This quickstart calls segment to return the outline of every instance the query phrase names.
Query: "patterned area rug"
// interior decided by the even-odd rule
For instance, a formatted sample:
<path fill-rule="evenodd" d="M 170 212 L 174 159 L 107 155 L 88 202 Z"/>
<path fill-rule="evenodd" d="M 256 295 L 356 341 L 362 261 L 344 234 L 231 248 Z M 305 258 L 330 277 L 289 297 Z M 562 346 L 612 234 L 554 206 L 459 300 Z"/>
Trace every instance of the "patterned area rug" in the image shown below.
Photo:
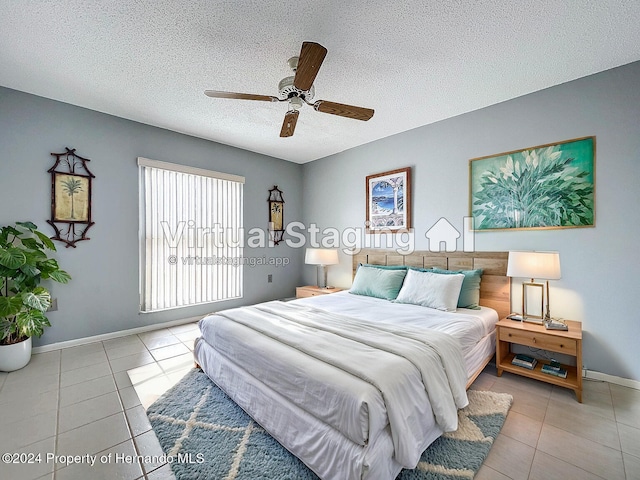
<path fill-rule="evenodd" d="M 319 479 L 304 464 L 280 445 L 198 369 L 193 369 L 183 379 L 148 408 L 147 415 L 172 468 L 177 480 L 205 479 L 212 480 L 304 480 Z M 512 397 L 507 394 L 469 390 L 470 405 L 459 412 L 459 429 L 438 439 L 424 452 L 416 469 L 402 471 L 396 480 L 447 480 L 472 479 L 482 464 L 502 426 L 512 402 Z"/>

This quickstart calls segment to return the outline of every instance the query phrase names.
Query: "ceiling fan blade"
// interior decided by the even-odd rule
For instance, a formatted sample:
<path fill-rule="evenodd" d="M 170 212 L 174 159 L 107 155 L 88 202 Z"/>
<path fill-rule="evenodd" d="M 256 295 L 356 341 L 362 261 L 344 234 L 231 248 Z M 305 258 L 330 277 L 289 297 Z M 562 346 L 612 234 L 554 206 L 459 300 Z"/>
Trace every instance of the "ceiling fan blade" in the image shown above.
<path fill-rule="evenodd" d="M 280 137 L 288 137 L 293 136 L 299 113 L 299 110 L 291 110 L 286 113 L 280 134 Z"/>
<path fill-rule="evenodd" d="M 327 49 L 318 43 L 310 42 L 303 42 L 294 79 L 294 86 L 300 90 L 305 91 L 310 89 L 316 77 L 324 59 L 327 53 Z"/>
<path fill-rule="evenodd" d="M 215 98 L 239 99 L 246 100 L 254 100 L 263 101 L 276 102 L 283 101 L 279 98 L 274 96 L 253 94 L 239 93 L 221 91 L 213 90 L 205 90 L 205 95 Z"/>
<path fill-rule="evenodd" d="M 341 116 L 358 120 L 367 121 L 374 115 L 374 110 L 368 108 L 353 106 L 334 102 L 319 100 L 313 103 L 313 107 L 317 111 L 324 113 Z"/>

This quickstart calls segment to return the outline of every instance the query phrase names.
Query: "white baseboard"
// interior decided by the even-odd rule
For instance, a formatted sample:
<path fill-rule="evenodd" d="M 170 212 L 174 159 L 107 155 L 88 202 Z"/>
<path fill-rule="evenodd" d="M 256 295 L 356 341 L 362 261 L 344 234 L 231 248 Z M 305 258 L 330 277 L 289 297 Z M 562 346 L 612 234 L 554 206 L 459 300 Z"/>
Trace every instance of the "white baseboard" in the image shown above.
<path fill-rule="evenodd" d="M 587 379 L 602 381 L 618 385 L 635 389 L 640 390 L 640 381 L 625 378 L 585 369 L 583 377 Z"/>
<path fill-rule="evenodd" d="M 201 319 L 203 316 L 196 316 L 162 323 L 104 334 L 87 337 L 40 346 L 32 348 L 32 354 L 43 353 L 60 349 L 83 345 L 87 344 L 135 334 L 142 333 L 195 322 Z"/>

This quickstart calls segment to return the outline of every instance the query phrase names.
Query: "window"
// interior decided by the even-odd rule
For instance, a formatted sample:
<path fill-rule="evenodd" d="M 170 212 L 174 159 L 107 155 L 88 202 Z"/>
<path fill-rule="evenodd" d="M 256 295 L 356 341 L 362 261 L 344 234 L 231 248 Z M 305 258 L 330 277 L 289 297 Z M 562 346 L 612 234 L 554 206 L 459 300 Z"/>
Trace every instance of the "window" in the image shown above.
<path fill-rule="evenodd" d="M 242 297 L 243 193 L 244 177 L 151 160 L 139 157 L 138 162 L 140 170 L 140 251 L 140 311 L 150 312 Z"/>

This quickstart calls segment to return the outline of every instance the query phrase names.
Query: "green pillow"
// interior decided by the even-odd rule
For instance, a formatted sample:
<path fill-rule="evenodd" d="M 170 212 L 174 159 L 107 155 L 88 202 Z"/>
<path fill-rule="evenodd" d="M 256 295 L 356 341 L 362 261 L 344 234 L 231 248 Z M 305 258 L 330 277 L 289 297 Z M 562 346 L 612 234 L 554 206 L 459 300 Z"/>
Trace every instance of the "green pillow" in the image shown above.
<path fill-rule="evenodd" d="M 368 264 L 364 264 L 360 263 L 359 266 L 360 267 L 364 266 L 365 267 L 377 268 L 387 270 L 407 270 L 408 267 L 403 265 L 382 265 Z"/>
<path fill-rule="evenodd" d="M 433 273 L 433 268 L 431 267 L 418 267 L 410 266 L 408 267 L 411 271 L 412 270 L 420 272 L 429 272 Z"/>
<path fill-rule="evenodd" d="M 362 265 L 358 268 L 351 289 L 348 291 L 353 294 L 368 296 L 390 300 L 392 300 L 396 298 L 402 286 L 406 273 L 406 269 L 386 269 Z"/>
<path fill-rule="evenodd" d="M 390 270 L 413 270 L 421 272 L 431 272 L 433 268 L 429 267 L 425 268 L 421 267 L 410 266 L 404 265 L 387 265 L 365 264 L 359 263 L 357 267 L 363 266 L 375 268 Z"/>
<path fill-rule="evenodd" d="M 480 309 L 479 303 L 481 278 L 483 270 L 482 269 L 470 270 L 461 270 L 455 271 L 439 269 L 434 267 L 431 271 L 438 274 L 464 274 L 464 278 L 459 297 L 457 307 L 478 310 Z"/>

